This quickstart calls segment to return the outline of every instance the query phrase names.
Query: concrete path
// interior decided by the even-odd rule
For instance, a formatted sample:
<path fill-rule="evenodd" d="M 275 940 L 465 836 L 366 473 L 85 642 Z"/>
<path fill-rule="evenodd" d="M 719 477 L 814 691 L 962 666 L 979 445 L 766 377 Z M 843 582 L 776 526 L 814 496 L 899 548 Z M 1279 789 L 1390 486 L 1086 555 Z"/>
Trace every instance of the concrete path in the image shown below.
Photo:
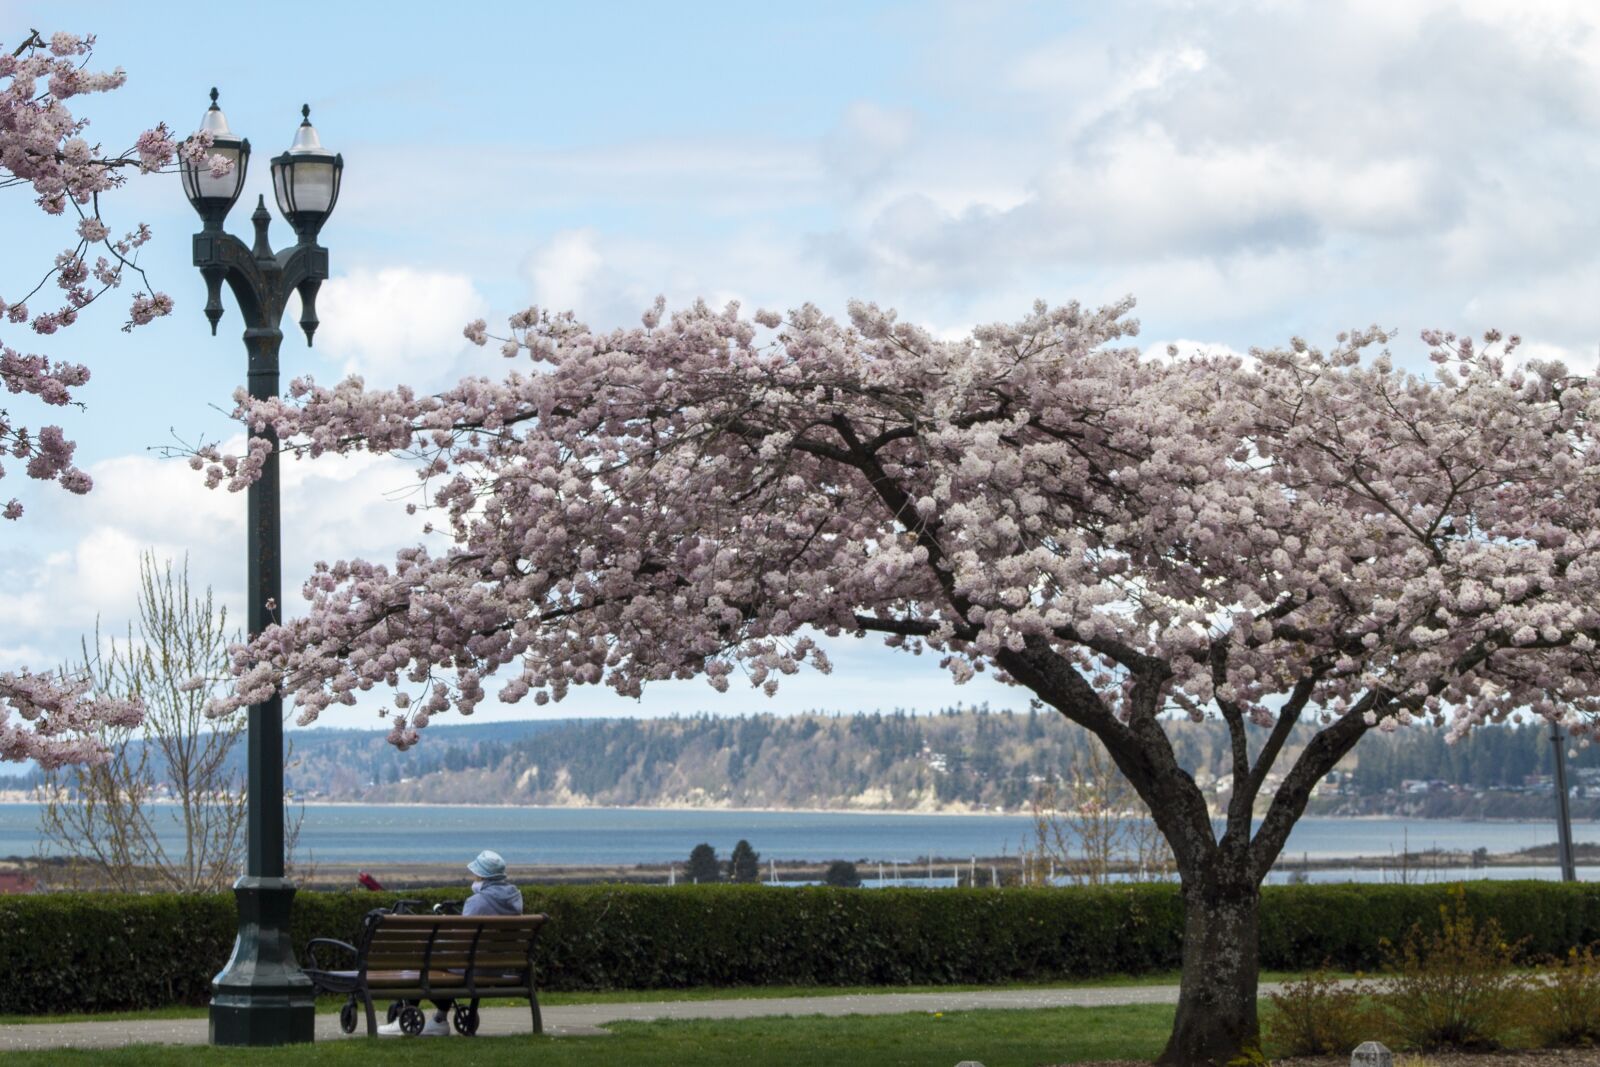
<path fill-rule="evenodd" d="M 555 1037 L 606 1036 L 602 1027 L 612 1022 L 695 1019 L 736 1019 L 793 1015 L 868 1015 L 996 1009 L 1023 1009 L 1177 1002 L 1178 986 L 1147 986 L 1005 989 L 992 991 L 888 993 L 850 995 L 684 1001 L 651 1001 L 543 1007 L 546 1032 Z M 206 1018 L 94 1022 L 30 1023 L 0 1027 L 0 1051 L 117 1047 L 134 1044 L 205 1044 L 209 1033 Z M 526 1007 L 492 1007 L 481 1010 L 480 1035 L 527 1034 L 531 1015 Z M 316 1041 L 346 1039 L 339 1029 L 335 1012 L 323 1011 L 317 1017 Z M 1277 990 L 1276 984 L 1262 984 L 1262 996 Z M 365 1038 L 364 1021 L 355 1036 Z M 379 1040 L 425 1040 L 400 1038 Z"/>

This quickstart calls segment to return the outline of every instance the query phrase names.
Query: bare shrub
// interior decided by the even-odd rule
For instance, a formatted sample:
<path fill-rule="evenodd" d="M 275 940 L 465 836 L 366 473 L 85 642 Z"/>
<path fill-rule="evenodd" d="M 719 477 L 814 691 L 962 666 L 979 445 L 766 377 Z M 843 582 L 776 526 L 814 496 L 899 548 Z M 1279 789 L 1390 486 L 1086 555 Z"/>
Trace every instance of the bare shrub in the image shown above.
<path fill-rule="evenodd" d="M 1364 983 L 1343 984 L 1327 970 L 1323 969 L 1283 985 L 1280 991 L 1269 994 L 1270 1007 L 1266 1021 L 1267 1035 L 1279 1054 L 1285 1056 L 1312 1056 L 1349 1053 L 1361 1042 L 1369 1037 L 1375 1014 L 1370 1002 L 1372 989 Z"/>
<path fill-rule="evenodd" d="M 1464 890 L 1457 888 L 1450 903 L 1440 907 L 1440 926 L 1428 933 L 1415 923 L 1398 948 L 1384 941 L 1386 976 L 1382 984 L 1383 1001 L 1393 1029 L 1405 1045 L 1426 1049 L 1450 1048 L 1487 1049 L 1498 1047 L 1516 1019 L 1522 984 L 1512 965 L 1517 946 L 1506 943 L 1496 919 L 1479 924 L 1467 909 Z"/>
<path fill-rule="evenodd" d="M 1157 881 L 1171 877 L 1174 867 L 1172 854 L 1143 801 L 1100 746 L 1088 746 L 1075 756 L 1063 785 L 1041 784 L 1031 802 L 1032 834 L 1021 853 L 1026 868 L 1041 872 L 1051 865 L 1077 884 L 1105 884 L 1115 872 L 1124 871 L 1134 877 Z"/>
<path fill-rule="evenodd" d="M 226 610 L 215 604 L 211 589 L 192 593 L 186 568 L 141 556 L 137 616 L 122 639 L 104 638 L 99 630 L 81 643 L 83 662 L 70 669 L 87 673 L 98 695 L 140 699 L 147 711 L 141 727 L 98 727 L 95 735 L 111 756 L 103 764 L 65 767 L 47 772 L 41 790 L 40 837 L 47 852 L 76 858 L 44 868 L 52 885 L 84 889 L 199 892 L 225 890 L 242 870 L 247 795 L 233 755 L 245 732 L 247 713 L 242 710 L 215 719 L 204 708 L 230 675 L 229 645 L 242 639 L 237 630 L 229 632 Z M 286 828 L 287 873 L 307 879 L 316 871 L 308 856 L 295 860 L 305 804 L 289 811 Z M 206 680 L 195 689 L 185 684 L 194 677 Z M 285 752 L 285 763 L 293 762 L 292 741 Z"/>
<path fill-rule="evenodd" d="M 1552 959 L 1527 991 L 1527 1027 L 1542 1045 L 1592 1047 L 1600 1043 L 1600 961 L 1592 946 L 1570 950 L 1565 959 Z"/>
<path fill-rule="evenodd" d="M 99 629 L 82 643 L 83 665 L 99 695 L 140 698 L 147 710 L 141 727 L 101 727 L 96 735 L 111 755 L 105 763 L 49 771 L 42 787 L 41 839 L 45 845 L 86 861 L 62 867 L 66 881 L 76 887 L 110 888 L 122 891 L 215 891 L 226 887 L 239 870 L 244 840 L 244 792 L 227 760 L 246 724 L 243 712 L 212 720 L 203 710 L 214 688 L 186 689 L 184 682 L 195 677 L 218 679 L 228 677 L 228 645 L 241 637 L 228 631 L 225 609 L 215 606 L 210 588 L 200 595 L 191 594 L 186 567 L 159 566 L 149 553 L 141 557 L 137 621 L 129 624 L 125 638 L 103 640 Z"/>

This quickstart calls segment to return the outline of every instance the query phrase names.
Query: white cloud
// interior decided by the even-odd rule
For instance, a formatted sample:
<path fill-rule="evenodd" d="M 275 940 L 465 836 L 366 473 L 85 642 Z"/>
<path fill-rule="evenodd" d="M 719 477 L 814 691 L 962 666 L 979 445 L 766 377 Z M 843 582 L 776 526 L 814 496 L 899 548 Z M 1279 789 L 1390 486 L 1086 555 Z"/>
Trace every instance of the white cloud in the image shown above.
<path fill-rule="evenodd" d="M 1081 130 L 1104 117 L 1118 112 L 1139 98 L 1181 88 L 1190 77 L 1205 69 L 1211 60 L 1201 47 L 1180 41 L 1129 52 L 1107 46 L 1099 36 L 1087 34 L 1053 40 L 1019 55 L 1008 73 L 1007 84 L 1024 92 L 1044 95 L 1054 103 L 1066 104 L 1059 121 L 1069 130 Z"/>
<path fill-rule="evenodd" d="M 78 636 L 93 628 L 97 618 L 119 631 L 133 610 L 137 595 L 139 554 L 148 549 L 160 559 L 180 559 L 191 553 L 193 572 L 225 593 L 242 585 L 242 573 L 234 582 L 222 567 L 221 545 L 244 542 L 243 499 L 205 490 L 200 477 L 183 463 L 132 454 L 90 465 L 95 489 L 85 497 L 42 496 L 32 516 L 39 531 L 49 530 L 48 541 L 32 553 L 16 543 L 8 547 L 8 565 L 0 574 L 0 615 L 10 625 L 25 629 L 29 646 L 48 648 L 53 655 L 44 666 L 76 653 Z M 17 630 L 9 630 L 8 640 L 16 640 Z"/>
<path fill-rule="evenodd" d="M 852 289 L 891 304 L 932 306 L 946 322 L 963 308 L 992 310 L 1002 296 L 1094 299 L 1132 290 L 1165 332 L 1181 329 L 1263 343 L 1380 320 L 1407 333 L 1424 326 L 1517 328 L 1571 348 L 1600 333 L 1591 295 L 1600 269 L 1600 228 L 1583 209 L 1600 157 L 1600 7 L 1584 3 L 1351 3 L 1316 5 L 1247 2 L 1227 5 L 1133 5 L 1102 8 L 1054 39 L 1026 41 L 1020 31 L 956 18 L 928 75 L 967 111 L 992 117 L 981 132 L 953 123 L 931 129 L 862 215 L 812 239 L 820 260 Z M 1006 171 L 1026 195 L 1007 197 Z M 949 176 L 968 177 L 966 197 Z"/>
<path fill-rule="evenodd" d="M 403 382 L 427 388 L 458 376 L 460 360 L 474 349 L 461 333 L 465 324 L 487 314 L 488 303 L 465 274 L 399 267 L 376 270 L 358 270 L 332 278 L 323 285 L 318 297 L 318 314 L 322 321 L 316 340 L 334 359 L 342 361 L 344 373 L 363 375 L 372 385 L 391 386 Z"/>
<path fill-rule="evenodd" d="M 592 229 L 562 231 L 530 256 L 527 271 L 534 299 L 540 306 L 555 311 L 578 310 L 591 298 L 591 291 L 604 264 L 597 247 L 597 235 Z"/>
<path fill-rule="evenodd" d="M 46 667 L 77 655 L 79 636 L 92 630 L 98 618 L 107 632 L 120 632 L 136 610 L 139 556 L 149 550 L 158 561 L 188 559 L 192 587 L 211 587 L 234 621 L 243 621 L 245 570 L 245 494 L 206 489 L 200 476 L 181 461 L 131 454 L 90 466 L 97 487 L 86 497 L 49 502 L 35 517 L 51 531 L 48 544 L 31 552 L 16 544 L 8 546 L 6 567 L 0 573 L 0 609 L 6 644 L 24 646 L 4 651 L 0 664 Z M 282 467 L 282 529 L 285 609 L 291 616 L 304 610 L 299 588 L 316 559 L 364 557 L 386 562 L 400 546 L 421 541 L 422 518 L 404 515 L 404 501 L 392 497 L 417 485 L 408 465 L 391 457 L 363 454 L 298 462 L 286 458 Z M 240 439 L 222 443 L 225 450 L 238 450 Z"/>

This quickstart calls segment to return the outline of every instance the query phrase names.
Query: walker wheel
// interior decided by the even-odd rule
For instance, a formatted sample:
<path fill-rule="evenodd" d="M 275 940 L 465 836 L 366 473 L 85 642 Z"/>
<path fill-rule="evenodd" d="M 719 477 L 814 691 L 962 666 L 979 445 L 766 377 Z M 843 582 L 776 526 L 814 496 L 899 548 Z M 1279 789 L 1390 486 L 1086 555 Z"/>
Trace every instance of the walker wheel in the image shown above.
<path fill-rule="evenodd" d="M 352 999 L 340 1007 L 339 1014 L 339 1020 L 341 1031 L 346 1034 L 354 1033 L 357 1027 L 357 1003 Z"/>
<path fill-rule="evenodd" d="M 479 1012 L 476 1006 L 456 1005 L 453 1011 L 453 1025 L 457 1032 L 464 1036 L 473 1036 L 478 1031 L 480 1020 Z"/>
<path fill-rule="evenodd" d="M 400 1010 L 399 1020 L 402 1032 L 408 1036 L 417 1036 L 421 1034 L 426 1024 L 425 1014 L 419 1007 L 408 1005 Z"/>

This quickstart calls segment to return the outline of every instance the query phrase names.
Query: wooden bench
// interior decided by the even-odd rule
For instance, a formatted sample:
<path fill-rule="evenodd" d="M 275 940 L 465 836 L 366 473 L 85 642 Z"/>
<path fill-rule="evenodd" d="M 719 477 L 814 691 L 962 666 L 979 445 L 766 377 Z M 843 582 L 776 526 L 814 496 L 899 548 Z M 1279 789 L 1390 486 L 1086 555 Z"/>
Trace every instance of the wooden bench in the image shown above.
<path fill-rule="evenodd" d="M 535 1034 L 544 1032 L 534 982 L 533 952 L 547 915 L 507 916 L 412 915 L 375 911 L 366 915 L 358 946 L 328 938 L 313 939 L 307 946 L 305 971 L 319 992 L 349 995 L 340 1012 L 341 1027 L 347 1034 L 356 1031 L 358 1003 L 364 1006 L 369 1037 L 378 1034 L 374 995 L 397 1002 L 455 1000 L 453 1023 L 458 1032 L 469 1036 L 478 1029 L 478 1002 L 485 997 L 527 997 Z M 420 1007 L 405 1003 L 397 1013 L 404 1034 L 420 1034 L 427 1018 Z M 324 965 L 322 958 L 334 950 L 343 955 L 339 969 Z"/>

